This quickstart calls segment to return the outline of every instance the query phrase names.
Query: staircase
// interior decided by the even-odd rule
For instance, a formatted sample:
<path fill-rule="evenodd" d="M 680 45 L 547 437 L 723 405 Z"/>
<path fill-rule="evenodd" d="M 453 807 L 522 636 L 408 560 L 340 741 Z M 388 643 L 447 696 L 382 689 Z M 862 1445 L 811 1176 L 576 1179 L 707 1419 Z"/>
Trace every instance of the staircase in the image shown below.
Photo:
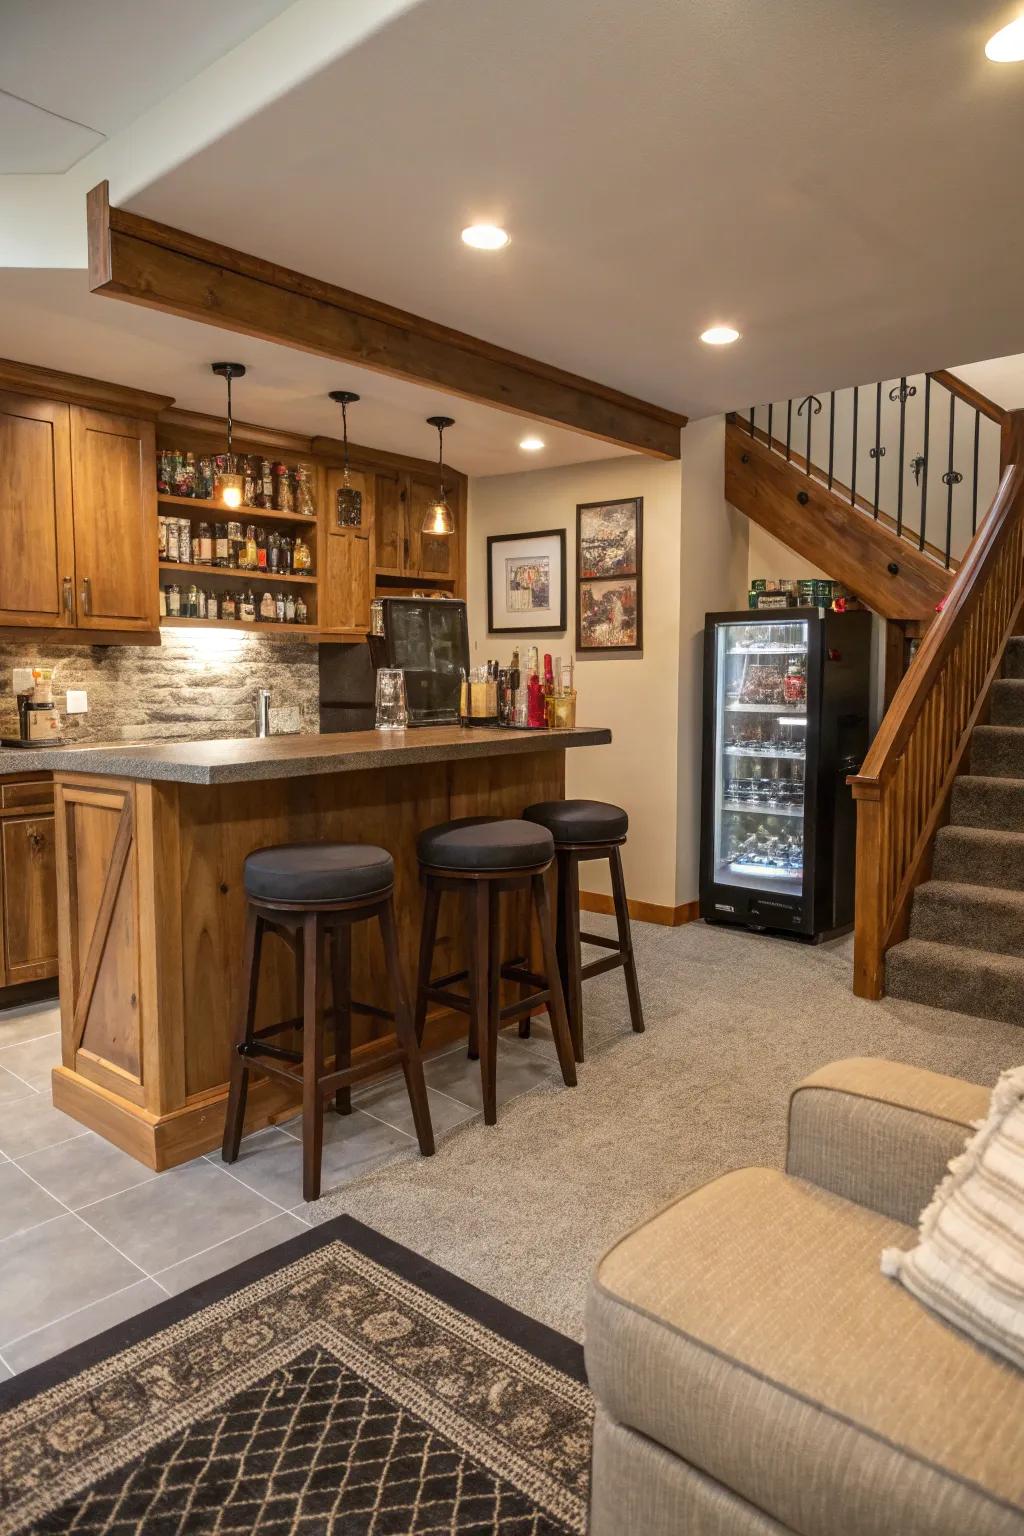
<path fill-rule="evenodd" d="M 974 727 L 969 748 L 970 772 L 954 779 L 948 824 L 939 830 L 934 843 L 931 878 L 917 887 L 912 898 L 908 938 L 887 951 L 885 967 L 887 992 L 895 997 L 1024 1026 L 1024 636 L 1008 640 L 1000 678 L 993 683 L 989 698 L 991 723 Z"/>
<path fill-rule="evenodd" d="M 955 572 L 995 494 L 1001 466 L 1001 437 L 1007 413 L 947 370 L 758 406 L 726 419 L 725 499 L 778 539 L 844 585 L 876 613 L 889 621 L 929 621 L 948 593 Z"/>

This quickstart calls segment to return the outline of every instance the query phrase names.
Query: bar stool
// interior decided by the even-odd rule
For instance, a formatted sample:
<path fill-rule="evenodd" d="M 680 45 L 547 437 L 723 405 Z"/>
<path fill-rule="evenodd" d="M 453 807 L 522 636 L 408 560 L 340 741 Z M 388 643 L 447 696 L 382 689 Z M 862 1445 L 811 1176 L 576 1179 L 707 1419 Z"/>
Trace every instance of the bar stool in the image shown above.
<path fill-rule="evenodd" d="M 238 1159 L 251 1069 L 302 1088 L 303 1199 L 313 1201 L 320 1194 L 324 1097 L 333 1092 L 338 1113 L 351 1113 L 350 1084 L 361 1075 L 395 1065 L 402 1065 L 421 1153 L 432 1155 L 434 1144 L 422 1064 L 399 958 L 393 910 L 394 864 L 384 848 L 357 844 L 315 843 L 281 845 L 253 851 L 244 862 L 244 885 L 248 898 L 244 959 L 243 1005 L 233 1054 L 222 1156 L 228 1164 Z M 294 950 L 300 981 L 302 1016 L 255 1029 L 262 938 L 267 931 L 278 934 Z M 353 924 L 377 917 L 394 997 L 394 1013 L 351 998 L 351 931 Z M 394 1022 L 398 1042 L 396 1050 L 355 1067 L 351 1061 L 351 1021 L 353 1012 Z M 331 952 L 335 1069 L 326 1071 L 324 1013 L 319 1008 L 322 954 L 325 938 Z M 286 1049 L 269 1038 L 285 1030 L 302 1029 L 302 1051 Z"/>
<path fill-rule="evenodd" d="M 548 1008 L 562 1077 L 568 1087 L 576 1084 L 576 1074 L 558 966 L 552 914 L 544 877 L 554 855 L 553 839 L 547 829 L 524 821 L 487 818 L 464 818 L 424 830 L 417 843 L 425 899 L 418 972 L 415 1023 L 417 1041 L 422 1040 L 428 1001 L 440 1002 L 469 1016 L 469 1055 L 480 1059 L 485 1124 L 496 1124 L 497 1034 L 501 1025 L 543 1004 Z M 503 962 L 500 955 L 500 894 L 528 890 L 538 917 L 545 974 L 534 973 L 522 957 Z M 444 892 L 458 892 L 463 898 L 469 946 L 468 968 L 431 980 L 431 973 L 441 897 Z M 505 1008 L 500 1005 L 500 980 L 509 978 L 530 991 Z M 466 980 L 467 995 L 451 991 L 452 986 Z"/>
<path fill-rule="evenodd" d="M 523 812 L 524 819 L 548 829 L 554 840 L 559 873 L 558 892 L 557 953 L 575 1057 L 578 1062 L 584 1061 L 582 981 L 621 966 L 624 971 L 631 1022 L 634 1033 L 645 1031 L 635 963 L 626 893 L 619 849 L 626 839 L 629 819 L 625 809 L 595 800 L 573 799 L 533 804 Z M 578 868 L 581 861 L 607 858 L 609 862 L 618 935 L 617 941 L 581 931 Z M 603 958 L 582 964 L 581 942 L 614 951 Z M 529 1018 L 520 1024 L 520 1035 L 529 1037 Z"/>

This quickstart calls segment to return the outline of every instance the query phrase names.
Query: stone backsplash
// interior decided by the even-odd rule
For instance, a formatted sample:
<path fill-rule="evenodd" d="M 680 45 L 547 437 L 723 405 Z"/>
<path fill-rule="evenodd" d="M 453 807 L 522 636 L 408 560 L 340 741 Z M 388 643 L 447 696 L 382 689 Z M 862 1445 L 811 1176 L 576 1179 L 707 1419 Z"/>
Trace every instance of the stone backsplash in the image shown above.
<path fill-rule="evenodd" d="M 89 712 L 66 717 L 66 737 L 78 741 L 151 741 L 241 737 L 255 735 L 255 694 L 262 686 L 271 690 L 272 729 L 316 733 L 319 729 L 318 646 L 299 641 L 263 638 L 242 631 L 207 631 L 163 630 L 160 646 L 61 646 L 31 641 L 0 642 L 0 736 L 17 736 L 17 710 L 12 687 L 12 667 L 53 667 L 55 701 L 62 710 L 68 687 L 87 690 Z"/>

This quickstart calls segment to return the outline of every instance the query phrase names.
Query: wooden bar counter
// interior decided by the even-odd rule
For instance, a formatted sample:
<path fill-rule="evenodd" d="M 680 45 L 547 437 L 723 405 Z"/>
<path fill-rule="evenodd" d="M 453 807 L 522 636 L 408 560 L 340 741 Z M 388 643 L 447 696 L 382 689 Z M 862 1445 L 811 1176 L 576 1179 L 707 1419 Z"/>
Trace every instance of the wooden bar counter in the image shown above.
<path fill-rule="evenodd" d="M 421 905 L 415 845 L 420 830 L 446 820 L 471 815 L 517 816 L 529 802 L 563 797 L 565 749 L 609 742 L 607 729 L 541 732 L 436 727 L 396 733 L 371 732 L 119 748 L 50 750 L 45 759 L 55 776 L 62 1064 L 53 1071 L 53 1104 L 156 1170 L 167 1168 L 221 1144 L 232 1035 L 239 1010 L 245 900 L 241 871 L 246 854 L 268 844 L 324 840 L 363 841 L 388 848 L 396 863 L 396 916 L 408 983 L 414 978 Z M 296 1015 L 294 956 L 273 938 L 264 945 L 259 1023 Z M 378 937 L 364 924 L 353 935 L 354 994 L 364 1002 L 391 1005 Z M 247 1130 L 270 1124 L 293 1110 L 288 1086 L 259 1079 L 250 1088 Z M 390 1037 L 386 1022 L 354 1020 L 357 1059 L 384 1050 Z M 443 912 L 439 967 L 455 970 L 460 962 L 459 913 Z M 530 942 L 525 910 L 509 907 L 505 945 L 524 954 Z M 429 1020 L 431 1033 L 455 1031 L 450 1015 Z"/>

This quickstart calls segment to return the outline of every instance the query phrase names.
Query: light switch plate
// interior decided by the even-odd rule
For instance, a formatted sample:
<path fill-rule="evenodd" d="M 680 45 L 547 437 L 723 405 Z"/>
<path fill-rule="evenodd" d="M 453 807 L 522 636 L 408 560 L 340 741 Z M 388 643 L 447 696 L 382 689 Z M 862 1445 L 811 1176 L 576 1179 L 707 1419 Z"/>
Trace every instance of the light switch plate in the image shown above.
<path fill-rule="evenodd" d="M 88 696 L 86 690 L 78 690 L 68 689 L 66 695 L 66 714 L 79 714 L 88 712 Z"/>
<path fill-rule="evenodd" d="M 33 690 L 33 683 L 32 668 L 17 667 L 12 669 L 12 687 L 15 695 Z"/>

